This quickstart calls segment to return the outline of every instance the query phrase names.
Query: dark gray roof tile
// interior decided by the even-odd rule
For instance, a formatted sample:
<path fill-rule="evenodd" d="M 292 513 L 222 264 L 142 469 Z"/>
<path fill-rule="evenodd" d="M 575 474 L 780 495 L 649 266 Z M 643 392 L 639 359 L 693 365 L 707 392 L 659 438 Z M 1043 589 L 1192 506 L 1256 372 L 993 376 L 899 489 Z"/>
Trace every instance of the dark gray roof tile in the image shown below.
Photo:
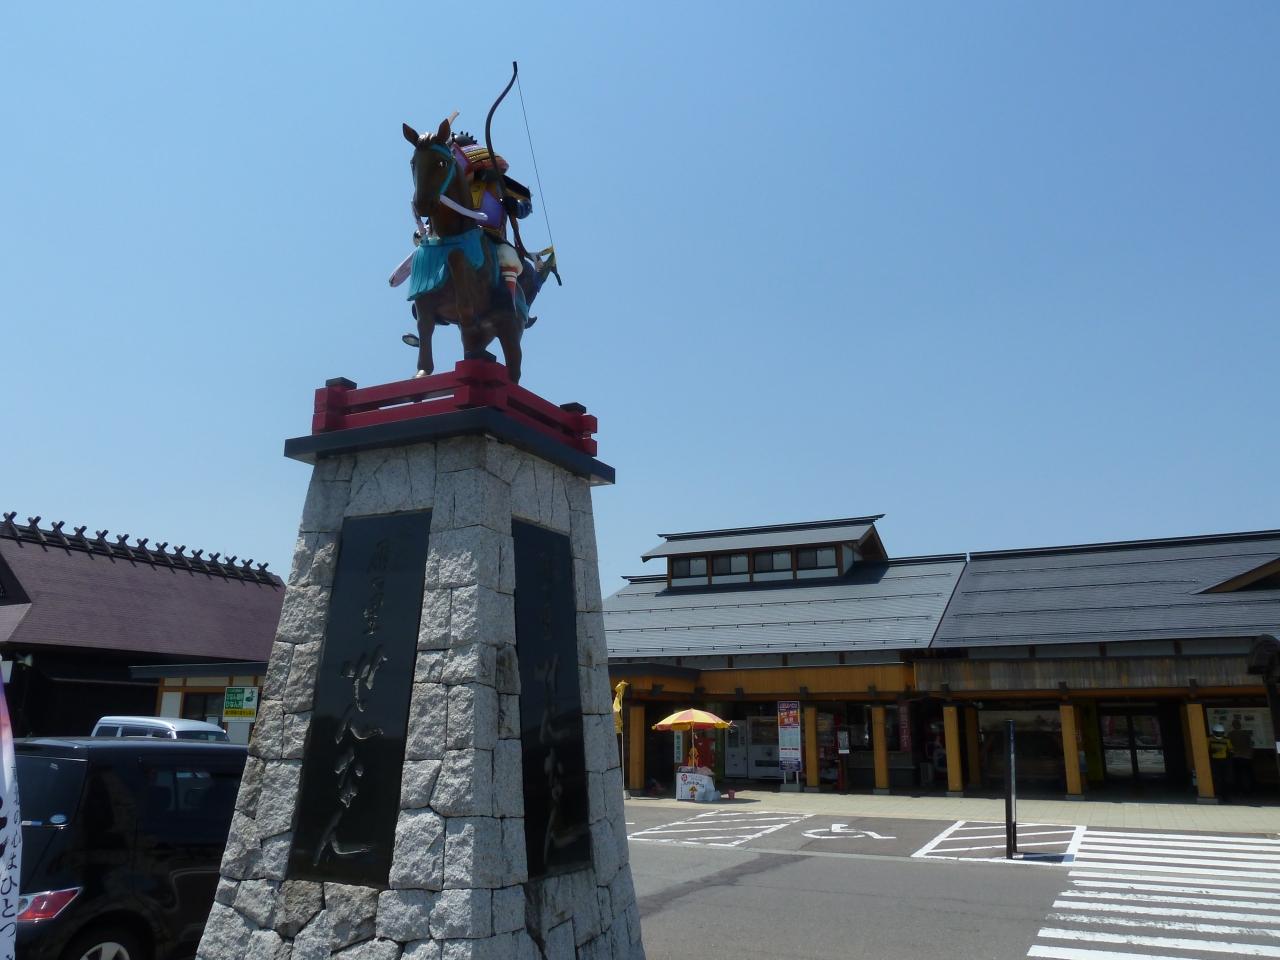
<path fill-rule="evenodd" d="M 965 562 L 959 557 L 948 557 L 861 565 L 837 582 L 754 585 L 711 590 L 667 589 L 664 581 L 633 582 L 605 601 L 605 621 L 610 657 L 625 657 L 896 649 L 927 647 Z"/>
<path fill-rule="evenodd" d="M 1202 637 L 1250 636 L 1280 629 L 1280 589 L 1207 594 L 1202 591 L 1280 557 L 1280 532 L 1245 534 L 972 555 L 934 642 L 937 647 L 1117 642 L 1138 639 L 1186 639 Z"/>

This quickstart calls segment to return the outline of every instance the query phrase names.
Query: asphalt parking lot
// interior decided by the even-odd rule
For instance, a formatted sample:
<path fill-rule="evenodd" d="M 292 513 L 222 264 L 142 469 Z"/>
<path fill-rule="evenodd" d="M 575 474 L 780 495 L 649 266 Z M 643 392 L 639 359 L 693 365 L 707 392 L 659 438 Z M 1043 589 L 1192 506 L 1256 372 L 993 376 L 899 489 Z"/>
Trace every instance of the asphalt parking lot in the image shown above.
<path fill-rule="evenodd" d="M 710 805 L 634 800 L 626 804 L 631 861 L 650 957 L 686 956 L 694 939 L 697 954 L 709 960 L 751 960 L 787 956 L 824 960 L 948 960 L 955 957 L 1012 960 L 1033 957 L 1067 960 L 1169 958 L 1174 951 L 1191 951 L 1193 956 L 1279 956 L 1274 939 L 1280 932 L 1280 832 L 1225 832 L 1030 822 L 1018 824 L 1019 856 L 1006 861 L 1004 822 L 975 819 L 937 819 L 842 815 L 762 800 Z"/>
<path fill-rule="evenodd" d="M 668 807 L 646 808 L 641 800 L 627 804 L 628 835 L 633 842 L 658 843 L 782 852 L 831 853 L 909 857 L 952 826 L 953 821 L 915 820 L 867 817 L 838 817 L 762 809 L 761 805 L 723 806 L 688 805 L 687 811 Z"/>

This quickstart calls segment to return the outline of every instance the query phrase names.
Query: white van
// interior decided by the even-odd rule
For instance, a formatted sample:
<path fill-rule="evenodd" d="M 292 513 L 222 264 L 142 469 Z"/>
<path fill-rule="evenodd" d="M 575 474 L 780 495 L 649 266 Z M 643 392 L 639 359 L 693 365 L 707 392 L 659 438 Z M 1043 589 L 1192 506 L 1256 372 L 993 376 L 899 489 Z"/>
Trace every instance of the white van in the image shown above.
<path fill-rule="evenodd" d="M 216 724 L 193 720 L 163 717 L 125 716 L 104 716 L 96 722 L 91 737 L 148 737 L 168 739 L 228 742 L 229 738 L 226 732 Z"/>

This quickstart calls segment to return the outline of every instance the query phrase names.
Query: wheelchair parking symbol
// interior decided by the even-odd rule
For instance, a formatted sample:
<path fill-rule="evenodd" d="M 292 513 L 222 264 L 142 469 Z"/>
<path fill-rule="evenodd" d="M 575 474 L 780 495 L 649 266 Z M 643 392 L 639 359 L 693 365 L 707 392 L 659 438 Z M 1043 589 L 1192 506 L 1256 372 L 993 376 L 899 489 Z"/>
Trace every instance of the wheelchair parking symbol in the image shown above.
<path fill-rule="evenodd" d="M 879 840 L 893 840 L 897 837 L 886 835 L 882 835 L 870 830 L 851 828 L 847 823 L 834 823 L 828 828 L 811 830 L 804 833 L 805 837 L 812 839 L 836 839 L 840 838 L 853 839 L 865 838 Z"/>

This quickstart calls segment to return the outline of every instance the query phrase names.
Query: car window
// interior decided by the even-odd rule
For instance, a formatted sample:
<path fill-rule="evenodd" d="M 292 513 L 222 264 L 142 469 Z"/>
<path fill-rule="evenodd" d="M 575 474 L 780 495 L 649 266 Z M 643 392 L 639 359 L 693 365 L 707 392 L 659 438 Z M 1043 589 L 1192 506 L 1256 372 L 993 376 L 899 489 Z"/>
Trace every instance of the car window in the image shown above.
<path fill-rule="evenodd" d="M 86 761 L 19 753 L 16 757 L 18 786 L 23 824 L 33 826 L 61 826 L 70 822 L 75 816 L 79 803 L 87 765 Z"/>
<path fill-rule="evenodd" d="M 184 730 L 177 732 L 177 739 L 218 742 L 228 742 L 228 736 L 224 731 L 218 730 Z"/>
<path fill-rule="evenodd" d="M 120 729 L 119 725 L 100 725 L 94 729 L 93 737 L 116 737 L 120 735 Z"/>
<path fill-rule="evenodd" d="M 149 727 L 136 725 L 124 725 L 122 728 L 122 735 L 126 737 L 146 737 L 152 735 L 153 729 Z"/>
<path fill-rule="evenodd" d="M 150 765 L 145 769 L 144 792 L 140 831 L 157 840 L 187 843 L 224 843 L 227 835 L 240 778 L 238 772 L 223 769 L 211 764 L 184 763 Z"/>

